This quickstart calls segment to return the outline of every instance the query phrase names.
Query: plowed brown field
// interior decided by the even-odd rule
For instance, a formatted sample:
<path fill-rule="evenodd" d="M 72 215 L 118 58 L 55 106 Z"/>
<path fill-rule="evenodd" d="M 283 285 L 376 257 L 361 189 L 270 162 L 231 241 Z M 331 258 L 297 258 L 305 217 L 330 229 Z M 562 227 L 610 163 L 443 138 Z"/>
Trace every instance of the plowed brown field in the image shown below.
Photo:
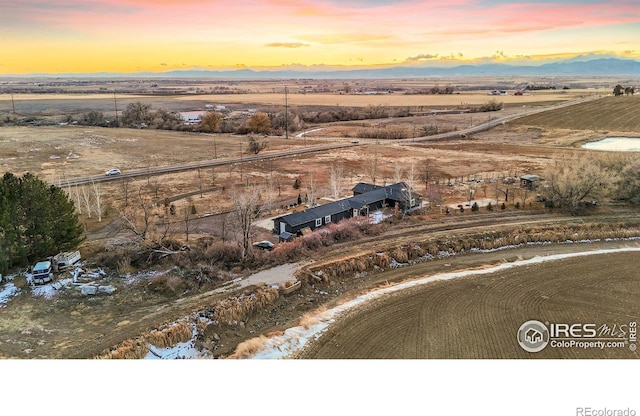
<path fill-rule="evenodd" d="M 640 271 L 637 267 L 638 252 L 581 257 L 519 267 L 488 275 L 433 282 L 373 301 L 341 318 L 301 354 L 301 358 L 371 359 L 534 358 L 552 359 L 561 358 L 640 358 L 639 351 L 632 352 L 628 347 L 599 349 L 555 348 L 548 346 L 540 353 L 529 353 L 520 348 L 516 336 L 520 324 L 533 319 L 543 322 L 568 323 L 595 323 L 599 328 L 603 323 L 612 326 L 640 320 Z M 403 272 L 397 270 L 388 272 L 390 280 L 393 274 Z"/>

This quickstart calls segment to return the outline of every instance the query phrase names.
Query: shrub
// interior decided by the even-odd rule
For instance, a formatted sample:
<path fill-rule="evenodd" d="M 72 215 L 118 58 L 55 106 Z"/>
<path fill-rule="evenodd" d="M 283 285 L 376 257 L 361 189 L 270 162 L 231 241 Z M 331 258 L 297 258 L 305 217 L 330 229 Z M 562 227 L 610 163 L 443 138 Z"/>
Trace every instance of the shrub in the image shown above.
<path fill-rule="evenodd" d="M 491 202 L 489 202 L 486 207 L 487 211 L 493 211 L 493 206 Z"/>
<path fill-rule="evenodd" d="M 479 206 L 478 206 L 477 202 L 475 202 L 472 204 L 471 211 L 473 212 L 477 212 L 479 210 Z"/>

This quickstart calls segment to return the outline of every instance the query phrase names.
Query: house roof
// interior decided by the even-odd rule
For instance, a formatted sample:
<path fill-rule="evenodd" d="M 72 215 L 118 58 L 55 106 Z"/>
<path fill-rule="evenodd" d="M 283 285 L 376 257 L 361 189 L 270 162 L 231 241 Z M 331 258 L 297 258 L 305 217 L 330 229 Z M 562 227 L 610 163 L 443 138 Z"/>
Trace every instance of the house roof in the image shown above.
<path fill-rule="evenodd" d="M 277 218 L 293 227 L 308 223 L 315 220 L 326 216 L 338 214 L 353 209 L 360 209 L 367 205 L 388 199 L 401 202 L 406 199 L 405 191 L 408 186 L 403 181 L 395 184 L 383 187 L 364 183 L 360 183 L 352 189 L 365 189 L 368 187 L 373 189 L 368 192 L 345 199 L 314 207 L 306 210 L 282 216 Z"/>
<path fill-rule="evenodd" d="M 382 189 L 383 187 L 381 186 L 360 182 L 353 187 L 352 190 L 355 193 L 359 193 L 361 194 L 369 192 L 378 189 Z"/>
<path fill-rule="evenodd" d="M 522 179 L 520 180 L 533 181 L 539 181 L 542 179 L 537 175 L 524 175 L 520 177 Z"/>
<path fill-rule="evenodd" d="M 387 197 L 387 188 L 380 188 L 358 195 L 354 196 L 349 199 L 353 208 L 357 208 L 360 209 L 366 205 L 374 203 L 385 200 Z"/>
<path fill-rule="evenodd" d="M 345 199 L 314 207 L 303 211 L 290 214 L 280 217 L 281 221 L 285 222 L 293 227 L 304 224 L 329 215 L 334 215 L 351 209 L 351 205 L 349 199 Z"/>

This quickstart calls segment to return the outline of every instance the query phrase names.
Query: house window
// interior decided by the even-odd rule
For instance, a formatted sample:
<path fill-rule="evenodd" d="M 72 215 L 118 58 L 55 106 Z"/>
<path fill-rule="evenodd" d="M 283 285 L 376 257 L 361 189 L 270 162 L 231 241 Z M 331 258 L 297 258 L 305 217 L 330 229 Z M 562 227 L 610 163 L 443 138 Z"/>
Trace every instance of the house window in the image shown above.
<path fill-rule="evenodd" d="M 328 215 L 326 216 L 325 217 L 325 224 L 330 223 L 331 221 L 331 217 L 332 216 Z"/>
<path fill-rule="evenodd" d="M 322 226 L 322 220 L 323 219 L 319 218 L 315 220 L 315 224 L 317 228 L 318 227 Z"/>
<path fill-rule="evenodd" d="M 410 206 L 412 207 L 416 205 L 416 201 L 413 197 L 411 200 L 410 198 Z"/>

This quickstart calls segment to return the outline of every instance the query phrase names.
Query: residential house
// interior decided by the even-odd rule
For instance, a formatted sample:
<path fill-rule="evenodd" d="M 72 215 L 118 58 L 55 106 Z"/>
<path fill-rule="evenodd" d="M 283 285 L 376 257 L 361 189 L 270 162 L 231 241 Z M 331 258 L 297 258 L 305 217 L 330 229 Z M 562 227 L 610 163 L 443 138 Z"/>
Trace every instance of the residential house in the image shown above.
<path fill-rule="evenodd" d="M 413 209 L 421 205 L 421 197 L 417 193 L 409 191 L 406 183 L 401 182 L 387 186 L 379 186 L 363 183 L 359 183 L 353 188 L 354 196 L 349 198 L 310 208 L 306 210 L 282 216 L 274 219 L 274 232 L 282 236 L 289 236 L 285 233 L 300 235 L 303 229 L 308 228 L 312 230 L 343 219 L 367 215 L 371 212 L 386 207 L 393 207 L 397 206 L 401 211 Z"/>

